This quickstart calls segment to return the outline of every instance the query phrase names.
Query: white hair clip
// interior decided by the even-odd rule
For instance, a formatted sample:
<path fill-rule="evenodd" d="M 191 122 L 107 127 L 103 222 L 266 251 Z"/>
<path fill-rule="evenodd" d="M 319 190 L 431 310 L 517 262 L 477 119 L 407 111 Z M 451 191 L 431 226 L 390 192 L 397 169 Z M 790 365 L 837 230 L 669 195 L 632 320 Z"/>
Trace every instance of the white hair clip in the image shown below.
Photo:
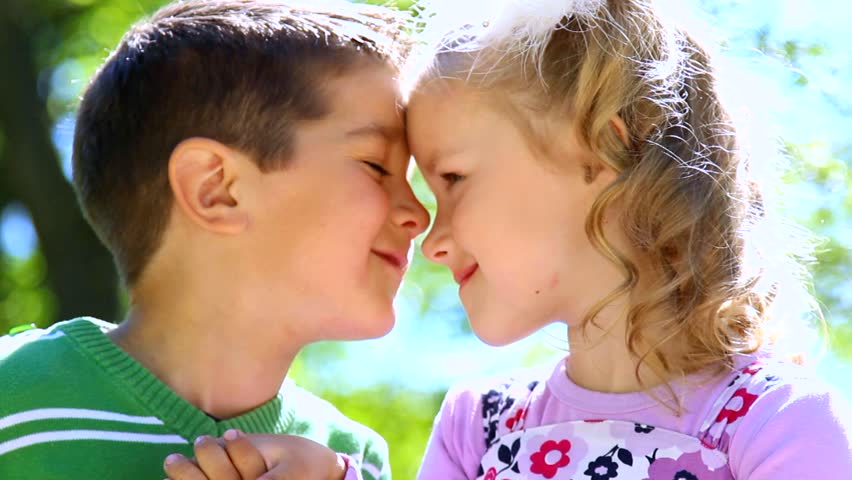
<path fill-rule="evenodd" d="M 606 0 L 505 0 L 493 18 L 489 20 L 489 25 L 484 31 L 481 40 L 482 44 L 492 44 L 505 45 L 506 43 L 536 50 L 546 44 L 550 36 L 566 17 L 593 17 L 604 4 Z"/>
<path fill-rule="evenodd" d="M 460 52 L 476 52 L 488 48 L 494 48 L 510 56 L 519 56 L 534 60 L 534 68 L 540 71 L 543 52 L 553 33 L 561 27 L 566 17 L 588 18 L 593 22 L 596 17 L 604 16 L 600 11 L 605 5 L 605 0 L 417 0 L 413 9 L 416 14 L 414 28 L 417 44 L 409 58 L 402 80 L 409 89 L 417 77 L 431 62 L 432 57 L 437 50 Z"/>
<path fill-rule="evenodd" d="M 605 4 L 605 0 L 475 0 L 461 2 L 457 0 L 422 0 L 417 3 L 417 8 L 424 23 L 420 30 L 422 37 L 428 44 L 435 45 L 450 32 L 464 32 L 464 38 L 457 38 L 454 49 L 463 50 L 473 50 L 488 46 L 508 47 L 512 50 L 536 50 L 547 43 L 548 39 L 566 16 L 594 17 Z"/>

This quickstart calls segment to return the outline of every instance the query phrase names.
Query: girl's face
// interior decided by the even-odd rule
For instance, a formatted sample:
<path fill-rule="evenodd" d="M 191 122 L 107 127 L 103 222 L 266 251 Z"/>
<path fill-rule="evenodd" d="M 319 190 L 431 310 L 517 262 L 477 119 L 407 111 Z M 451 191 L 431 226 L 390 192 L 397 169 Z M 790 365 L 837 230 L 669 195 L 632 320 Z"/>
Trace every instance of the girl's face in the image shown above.
<path fill-rule="evenodd" d="M 425 256 L 450 268 L 460 286 L 460 296 L 474 331 L 486 344 L 503 345 L 519 339 L 558 319 L 575 326 L 587 310 L 621 282 L 620 272 L 592 246 L 585 232 L 585 219 L 598 193 L 616 177 L 612 170 L 605 168 L 589 178 L 583 165 L 601 164 L 579 142 L 568 124 L 552 146 L 557 158 L 542 158 L 508 116 L 492 106 L 494 101 L 454 81 L 435 81 L 413 93 L 408 108 L 408 137 L 411 150 L 437 200 L 437 218 L 423 245 Z"/>

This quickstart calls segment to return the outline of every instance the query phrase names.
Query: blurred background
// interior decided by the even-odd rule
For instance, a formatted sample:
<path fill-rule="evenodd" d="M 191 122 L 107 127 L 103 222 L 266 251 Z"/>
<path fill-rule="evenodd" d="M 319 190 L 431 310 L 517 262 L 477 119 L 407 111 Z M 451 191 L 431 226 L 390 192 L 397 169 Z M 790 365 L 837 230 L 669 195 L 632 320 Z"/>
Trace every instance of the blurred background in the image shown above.
<path fill-rule="evenodd" d="M 20 325 L 44 326 L 83 314 L 117 322 L 122 318 L 125 299 L 107 251 L 99 244 L 80 214 L 68 180 L 75 108 L 89 77 L 134 21 L 153 12 L 164 0 L 5 0 L 0 15 L 0 334 Z M 852 258 L 852 175 L 852 37 L 847 24 L 852 15 L 852 3 L 838 0 L 697 0 L 681 4 L 698 7 L 707 35 L 730 63 L 738 65 L 737 81 L 762 95 L 767 128 L 774 128 L 794 165 L 780 174 L 786 213 L 819 235 L 818 265 L 814 268 L 815 288 L 829 326 L 830 340 L 813 362 L 821 374 L 852 399 Z M 455 284 L 447 271 L 424 260 L 418 251 L 396 303 L 399 315 L 396 328 L 384 339 L 346 344 L 324 343 L 310 346 L 298 359 L 291 374 L 303 385 L 337 404 L 346 414 L 378 430 L 390 443 L 394 477 L 401 479 L 413 478 L 442 396 L 449 385 L 464 378 L 549 361 L 565 354 L 565 330 L 554 327 L 502 349 L 485 346 L 472 335 L 457 297 Z M 416 171 L 413 179 L 418 196 L 434 212 L 434 200 Z M 408 8 L 411 2 L 397 2 L 398 8 Z"/>

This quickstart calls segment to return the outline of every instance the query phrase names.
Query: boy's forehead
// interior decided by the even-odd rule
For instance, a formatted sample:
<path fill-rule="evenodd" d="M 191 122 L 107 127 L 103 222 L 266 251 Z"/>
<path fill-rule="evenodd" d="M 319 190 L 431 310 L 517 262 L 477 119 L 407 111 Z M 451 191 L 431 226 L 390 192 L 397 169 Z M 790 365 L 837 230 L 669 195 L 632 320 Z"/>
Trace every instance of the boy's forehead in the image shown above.
<path fill-rule="evenodd" d="M 382 136 L 391 139 L 404 133 L 404 106 L 395 72 L 385 66 L 378 66 L 359 69 L 330 81 L 324 89 L 330 107 L 326 118 L 334 123 L 343 123 L 346 136 Z"/>

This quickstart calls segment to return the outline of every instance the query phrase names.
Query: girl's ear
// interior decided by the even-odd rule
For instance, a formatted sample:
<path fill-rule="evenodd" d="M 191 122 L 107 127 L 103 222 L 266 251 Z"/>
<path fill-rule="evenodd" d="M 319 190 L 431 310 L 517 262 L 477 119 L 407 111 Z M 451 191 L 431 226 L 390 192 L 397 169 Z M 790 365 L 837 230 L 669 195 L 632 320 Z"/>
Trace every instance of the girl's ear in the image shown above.
<path fill-rule="evenodd" d="M 618 175 L 614 169 L 604 162 L 597 158 L 591 158 L 582 162 L 582 172 L 584 184 L 592 186 L 597 185 L 597 188 L 602 189 L 615 181 Z"/>
<path fill-rule="evenodd" d="M 585 183 L 590 185 L 601 180 L 608 184 L 615 179 L 616 173 L 609 165 L 596 158 L 583 162 L 583 178 Z M 625 148 L 629 148 L 630 144 L 629 136 L 626 124 L 620 116 L 616 115 L 610 119 L 609 124 L 613 131 L 623 144 Z"/>
<path fill-rule="evenodd" d="M 630 148 L 630 143 L 628 131 L 626 124 L 620 116 L 616 115 L 610 119 L 610 126 L 626 148 Z"/>
<path fill-rule="evenodd" d="M 593 163 L 583 163 L 583 170 L 584 182 L 587 184 L 593 184 L 604 167 L 601 162 L 595 162 Z"/>

